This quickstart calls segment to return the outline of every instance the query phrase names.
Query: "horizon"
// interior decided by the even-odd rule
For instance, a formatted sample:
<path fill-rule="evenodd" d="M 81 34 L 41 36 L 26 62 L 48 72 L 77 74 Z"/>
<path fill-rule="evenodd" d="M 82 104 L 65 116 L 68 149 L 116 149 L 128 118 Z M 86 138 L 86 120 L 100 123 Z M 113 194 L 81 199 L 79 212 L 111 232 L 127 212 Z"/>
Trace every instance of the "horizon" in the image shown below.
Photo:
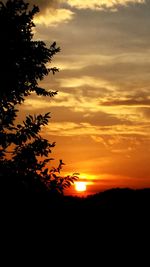
<path fill-rule="evenodd" d="M 75 198 L 84 199 L 98 195 L 100 195 L 106 192 L 110 192 L 114 191 L 114 192 L 119 190 L 120 191 L 130 191 L 137 192 L 137 191 L 139 192 L 147 190 L 150 190 L 150 187 L 137 188 L 125 187 L 111 187 L 113 188 L 109 188 L 101 190 L 97 192 L 89 193 L 91 192 L 85 192 L 82 194 L 81 192 L 81 194 L 77 192 L 69 194 L 64 193 L 64 197 L 71 197 Z"/>

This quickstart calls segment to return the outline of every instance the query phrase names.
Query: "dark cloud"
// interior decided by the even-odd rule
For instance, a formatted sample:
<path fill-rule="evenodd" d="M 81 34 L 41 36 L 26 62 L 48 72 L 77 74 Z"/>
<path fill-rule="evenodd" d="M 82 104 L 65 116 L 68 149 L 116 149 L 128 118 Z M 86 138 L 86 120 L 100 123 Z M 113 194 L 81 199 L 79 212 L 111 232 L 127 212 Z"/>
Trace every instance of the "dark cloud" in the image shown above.
<path fill-rule="evenodd" d="M 59 2 L 60 1 L 54 0 L 41 0 L 43 1 L 39 0 L 29 0 L 26 2 L 28 2 L 32 5 L 36 5 L 40 7 L 40 9 L 44 9 L 51 6 L 53 7 L 57 7 L 57 6 Z"/>
<path fill-rule="evenodd" d="M 131 125 L 132 123 L 128 120 L 119 118 L 114 115 L 106 113 L 101 111 L 93 112 L 86 113 L 85 111 L 83 112 L 76 112 L 66 107 L 51 107 L 50 110 L 52 114 L 52 118 L 51 121 L 56 122 L 73 122 L 79 124 L 83 123 L 87 123 L 94 126 L 104 126 L 123 125 Z"/>
<path fill-rule="evenodd" d="M 112 85 L 117 85 L 118 89 L 119 92 L 120 88 L 122 90 L 129 90 L 131 93 L 131 88 L 133 88 L 133 86 L 136 91 L 140 88 L 144 89 L 144 85 L 149 87 L 150 80 L 149 71 L 150 67 L 150 63 L 149 61 L 145 59 L 145 63 L 140 61 L 144 60 L 140 58 L 135 59 L 129 56 L 124 57 L 124 56 L 120 57 L 120 59 L 116 57 L 112 58 L 113 63 L 105 63 L 101 64 L 101 61 L 97 62 L 97 64 L 93 65 L 92 64 L 85 67 L 81 69 L 73 70 L 61 70 L 59 75 L 60 79 L 61 77 L 66 78 L 88 76 L 93 77 L 107 81 Z M 122 60 L 126 60 L 128 62 L 118 62 Z M 147 56 L 148 58 L 148 53 Z M 135 63 L 134 60 L 136 61 Z M 137 78 L 138 75 L 138 80 Z M 64 86 L 65 88 L 65 83 Z"/>
<path fill-rule="evenodd" d="M 106 130 L 105 127 L 110 127 L 116 125 L 133 125 L 133 123 L 129 120 L 123 118 L 119 118 L 119 116 L 114 116 L 116 115 L 105 113 L 107 112 L 99 111 L 92 112 L 82 111 L 75 111 L 72 109 L 68 107 L 59 106 L 46 107 L 42 106 L 44 107 L 38 109 L 38 113 L 44 114 L 42 113 L 50 112 L 51 120 L 49 121 L 54 122 L 72 122 L 78 124 L 79 127 L 84 127 L 83 123 L 91 124 L 89 125 L 102 127 L 101 130 Z M 29 108 L 28 107 L 28 112 L 32 114 L 34 114 L 34 110 Z M 22 110 L 22 114 L 26 113 L 24 112 L 26 111 Z"/>
<path fill-rule="evenodd" d="M 139 99 L 141 100 L 137 99 L 127 99 L 123 100 L 116 100 L 101 102 L 100 104 L 103 106 L 120 106 L 118 105 L 128 106 L 143 105 L 150 106 L 150 99 Z"/>

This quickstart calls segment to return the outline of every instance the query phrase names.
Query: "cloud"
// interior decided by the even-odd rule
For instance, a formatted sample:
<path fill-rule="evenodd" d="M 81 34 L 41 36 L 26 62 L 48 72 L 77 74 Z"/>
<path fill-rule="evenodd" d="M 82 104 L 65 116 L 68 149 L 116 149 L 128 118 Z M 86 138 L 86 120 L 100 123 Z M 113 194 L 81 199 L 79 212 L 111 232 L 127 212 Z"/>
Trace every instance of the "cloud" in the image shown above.
<path fill-rule="evenodd" d="M 146 1 L 142 0 L 110 0 L 103 0 L 99 1 L 95 0 L 86 0 L 82 1 L 78 0 L 66 0 L 67 3 L 72 7 L 74 7 L 78 9 L 85 9 L 100 10 L 106 8 L 115 8 L 119 5 L 123 5 L 124 6 L 133 3 L 143 3 Z"/>
<path fill-rule="evenodd" d="M 148 107 L 142 107 L 144 108 L 139 108 L 138 111 L 140 111 L 143 115 L 143 116 L 149 120 L 150 118 L 150 108 Z"/>
<path fill-rule="evenodd" d="M 32 4 L 38 5 L 42 10 L 48 7 L 57 8 L 62 4 L 67 4 L 71 7 L 74 7 L 78 9 L 88 9 L 97 10 L 105 8 L 111 8 L 115 7 L 119 5 L 126 5 L 134 3 L 145 3 L 145 0 L 107 0 L 103 0 L 99 1 L 95 0 L 58 0 L 30 0 L 28 1 Z"/>
<path fill-rule="evenodd" d="M 50 7 L 54 9 L 58 8 L 59 6 L 60 1 L 58 0 L 41 0 L 43 1 L 39 0 L 29 0 L 28 3 L 29 1 L 30 5 L 35 5 L 39 7 L 41 11 L 45 10 L 46 8 L 50 8 Z"/>
<path fill-rule="evenodd" d="M 150 99 L 127 99 L 123 100 L 115 100 L 103 102 L 99 103 L 103 106 L 142 106 L 140 105 L 145 106 L 150 106 Z"/>
<path fill-rule="evenodd" d="M 67 78 L 62 78 L 58 79 L 60 83 L 61 87 L 70 88 L 75 88 L 85 86 L 92 86 L 94 88 L 99 88 L 104 87 L 111 90 L 116 88 L 107 81 L 100 78 L 93 77 L 87 76 L 82 76 L 77 78 L 73 77 Z"/>
<path fill-rule="evenodd" d="M 37 0 L 33 1 L 30 1 L 30 4 L 34 4 L 38 6 L 40 10 L 40 12 L 35 16 L 34 20 L 35 24 L 39 25 L 50 26 L 56 26 L 60 23 L 65 22 L 65 23 L 72 19 L 72 18 L 74 14 L 71 10 L 63 8 L 60 7 L 60 1 L 56 0 L 46 0 L 42 1 Z"/>
<path fill-rule="evenodd" d="M 29 3 L 29 7 L 32 8 L 33 6 L 34 5 L 39 7 L 40 12 L 35 15 L 34 19 L 34 23 L 38 25 L 51 26 L 56 26 L 60 23 L 65 23 L 72 19 L 73 15 L 74 15 L 73 11 L 69 10 L 70 9 L 61 8 L 61 0 L 30 0 L 26 2 Z M 1 1 L 6 4 L 7 0 L 6 0 Z"/>
<path fill-rule="evenodd" d="M 102 113 L 104 114 L 99 113 L 99 117 L 98 119 L 92 118 L 92 115 L 88 118 L 83 117 L 79 119 L 79 114 L 70 115 L 70 117 L 74 117 L 74 121 L 70 121 L 69 115 L 63 120 L 59 119 L 53 120 L 53 116 L 52 115 L 52 119 L 46 129 L 46 134 L 50 135 L 63 136 L 96 136 L 105 135 L 114 136 L 115 134 L 122 135 L 128 134 L 129 135 L 133 135 L 138 134 L 140 135 L 144 133 L 145 135 L 149 133 L 149 129 L 144 128 L 144 125 L 132 125 L 130 122 L 121 120 L 114 116 L 109 116 L 109 114 Z M 68 113 L 72 113 L 68 109 Z"/>
<path fill-rule="evenodd" d="M 48 8 L 43 12 L 38 14 L 34 19 L 34 23 L 38 25 L 38 24 L 48 26 L 56 26 L 60 23 L 65 23 L 72 19 L 72 18 L 74 14 L 73 12 L 67 9 L 54 9 Z"/>
<path fill-rule="evenodd" d="M 51 26 L 56 26 L 60 23 L 65 23 L 72 19 L 73 15 L 74 15 L 73 11 L 69 10 L 70 9 L 61 8 L 60 3 L 62 2 L 59 0 L 42 0 L 44 1 L 38 0 L 30 0 L 29 2 L 31 6 L 36 5 L 39 7 L 40 11 L 35 17 L 34 19 L 34 23 L 38 25 Z"/>
<path fill-rule="evenodd" d="M 124 150 L 125 149 L 129 151 L 134 150 L 144 142 L 147 141 L 147 138 L 144 136 L 136 134 L 134 135 L 130 134 L 128 135 L 124 135 L 122 134 L 118 135 L 117 133 L 112 136 L 108 134 L 103 135 L 91 136 L 94 141 L 98 143 L 102 143 L 105 147 L 111 149 L 113 153 L 114 152 L 118 151 L 117 152 L 122 149 Z M 116 151 L 113 150 L 116 149 Z"/>
<path fill-rule="evenodd" d="M 92 126 L 109 126 L 125 124 L 127 125 L 131 124 L 131 122 L 127 120 L 122 118 L 118 118 L 118 117 L 112 114 L 107 113 L 102 111 L 93 112 L 83 111 L 74 111 L 74 109 L 65 107 L 53 107 L 50 109 L 53 115 L 52 116 L 52 121 L 59 122 L 74 122 L 78 124 L 83 126 L 83 124 L 88 124 Z M 61 113 L 61 117 L 60 115 Z"/>
<path fill-rule="evenodd" d="M 104 0 L 99 2 L 101 3 L 96 3 L 99 1 L 95 0 L 86 0 L 82 1 L 76 0 L 46 0 L 42 1 L 36 0 L 31 0 L 30 3 L 32 5 L 34 4 L 40 7 L 40 13 L 36 16 L 35 21 L 36 24 L 44 25 L 57 26 L 59 23 L 63 22 L 67 22 L 71 20 L 75 14 L 70 8 L 82 9 L 99 10 L 107 9 L 114 10 L 119 6 L 125 6 L 129 4 L 135 3 L 136 5 L 137 3 L 141 4 L 146 2 L 143 0 L 117 0 L 119 1 L 111 0 Z"/>
<path fill-rule="evenodd" d="M 72 99 L 68 99 L 68 103 L 67 104 L 67 100 L 60 101 L 55 101 L 53 100 L 50 104 L 50 101 L 42 98 L 34 97 L 36 98 L 28 98 L 23 105 L 24 109 L 28 110 L 28 111 L 32 112 L 36 109 L 41 113 L 50 111 L 52 115 L 52 117 L 51 121 L 57 123 L 64 122 L 68 123 L 73 122 L 81 126 L 87 125 L 96 126 L 103 126 L 124 125 L 131 125 L 132 123 L 131 121 L 123 117 L 119 117 L 118 115 L 109 113 L 99 110 L 91 110 L 87 107 L 85 110 L 84 106 L 82 109 L 82 104 L 81 102 L 81 107 L 76 109 L 74 107 L 74 100 Z M 80 102 L 78 102 L 77 106 L 79 105 L 80 107 Z M 66 105 L 63 104 L 66 102 Z M 65 98 L 65 93 L 64 96 Z"/>
<path fill-rule="evenodd" d="M 150 40 L 149 33 L 150 23 L 149 16 L 150 2 L 145 2 L 147 4 L 138 6 L 139 5 L 132 5 L 127 8 L 121 7 L 118 12 L 95 12 L 89 9 L 83 10 L 77 10 L 69 8 L 67 5 L 60 5 L 60 7 L 75 13 L 75 15 L 72 15 L 68 21 L 70 23 L 55 24 L 61 27 L 47 27 L 38 25 L 37 30 L 39 34 L 39 38 L 43 38 L 48 41 L 51 35 L 61 46 L 62 50 L 62 54 L 67 56 L 76 55 L 76 61 L 80 61 L 80 56 L 87 55 L 91 56 L 95 54 L 94 62 L 95 59 L 95 63 L 100 62 L 100 56 L 96 61 L 96 56 L 102 55 L 108 57 L 104 59 L 109 60 L 109 56 L 122 56 L 122 62 L 127 62 L 127 60 L 142 61 L 146 56 L 148 60 L 147 53 L 149 53 L 149 46 Z M 73 60 L 73 67 L 77 67 Z M 80 68 L 84 65 L 79 62 Z M 128 55 L 129 52 L 132 56 Z M 144 55 L 142 60 L 142 54 Z M 72 69 L 72 64 L 70 64 L 70 65 Z M 59 15 L 58 20 L 59 22 Z"/>
<path fill-rule="evenodd" d="M 112 92 L 117 93 L 117 91 L 120 98 L 120 91 L 123 98 L 125 92 L 126 94 L 129 92 L 131 97 L 134 96 L 135 92 L 140 92 L 139 97 L 142 97 L 143 94 L 149 94 L 149 82 L 150 84 L 149 70 L 150 66 L 149 59 L 145 61 L 146 62 L 142 64 L 137 58 L 137 63 L 121 63 L 117 62 L 117 57 L 115 63 L 115 57 L 112 63 L 108 63 L 100 64 L 102 62 L 97 62 L 97 65 L 93 65 L 91 59 L 91 65 L 86 66 L 81 69 L 66 69 L 60 72 L 59 77 L 57 81 L 59 81 L 62 88 L 72 88 L 83 87 L 100 88 L 98 89 L 104 88 L 110 91 L 112 97 Z M 149 52 L 146 56 L 149 57 Z"/>

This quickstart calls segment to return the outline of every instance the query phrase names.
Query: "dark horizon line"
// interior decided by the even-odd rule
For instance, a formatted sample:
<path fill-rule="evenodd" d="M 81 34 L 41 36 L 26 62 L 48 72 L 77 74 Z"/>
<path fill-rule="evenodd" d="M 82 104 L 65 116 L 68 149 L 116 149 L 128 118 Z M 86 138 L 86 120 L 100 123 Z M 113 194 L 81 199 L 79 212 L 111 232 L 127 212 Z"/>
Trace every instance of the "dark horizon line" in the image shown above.
<path fill-rule="evenodd" d="M 134 187 L 113 187 L 106 189 L 102 190 L 98 190 L 100 191 L 94 193 L 80 192 L 76 194 L 64 194 L 64 197 L 69 197 L 78 198 L 83 199 L 81 198 L 86 198 L 102 194 L 106 192 L 117 191 L 117 190 L 120 191 L 125 191 L 123 190 L 130 191 L 150 191 L 150 187 L 132 188 Z"/>

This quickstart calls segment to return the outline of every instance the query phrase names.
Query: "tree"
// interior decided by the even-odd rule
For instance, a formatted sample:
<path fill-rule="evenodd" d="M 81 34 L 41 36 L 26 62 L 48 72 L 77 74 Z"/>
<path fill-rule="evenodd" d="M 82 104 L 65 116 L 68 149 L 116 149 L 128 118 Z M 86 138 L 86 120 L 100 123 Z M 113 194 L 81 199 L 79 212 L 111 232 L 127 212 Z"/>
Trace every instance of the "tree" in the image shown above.
<path fill-rule="evenodd" d="M 0 51 L 0 139 L 0 173 L 1 183 L 11 190 L 17 189 L 29 192 L 46 190 L 51 191 L 56 191 L 63 193 L 64 188 L 69 187 L 77 178 L 76 173 L 71 176 L 63 177 L 59 174 L 63 164 L 61 159 L 58 168 L 48 168 L 47 164 L 53 159 L 48 157 L 51 150 L 55 145 L 55 143 L 50 143 L 39 134 L 42 127 L 48 124 L 49 114 L 33 116 L 28 115 L 22 124 L 16 124 L 17 111 L 16 105 L 21 105 L 27 96 L 33 92 L 39 95 L 53 97 L 58 93 L 55 91 L 48 91 L 38 85 L 41 80 L 51 72 L 54 74 L 59 70 L 56 67 L 52 68 L 47 68 L 47 63 L 51 61 L 54 55 L 60 51 L 55 42 L 48 47 L 43 41 L 37 41 L 33 40 L 33 32 L 32 30 L 35 26 L 33 22 L 33 17 L 39 10 L 38 6 L 33 6 L 32 10 L 29 10 L 29 4 L 21 0 L 8 0 L 5 5 L 0 1 L 0 30 L 1 34 Z"/>

